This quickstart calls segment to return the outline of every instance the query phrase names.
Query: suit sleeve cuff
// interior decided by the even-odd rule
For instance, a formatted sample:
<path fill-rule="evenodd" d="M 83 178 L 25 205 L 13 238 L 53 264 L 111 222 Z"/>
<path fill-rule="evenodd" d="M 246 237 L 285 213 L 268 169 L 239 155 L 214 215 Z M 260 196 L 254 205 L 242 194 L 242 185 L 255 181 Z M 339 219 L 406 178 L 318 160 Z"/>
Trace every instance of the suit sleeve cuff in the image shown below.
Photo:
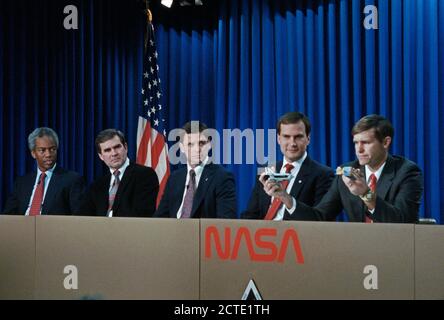
<path fill-rule="evenodd" d="M 294 197 L 292 197 L 292 207 L 290 209 L 286 208 L 288 213 L 291 215 L 292 215 L 295 210 L 297 205 L 296 201 Z"/>

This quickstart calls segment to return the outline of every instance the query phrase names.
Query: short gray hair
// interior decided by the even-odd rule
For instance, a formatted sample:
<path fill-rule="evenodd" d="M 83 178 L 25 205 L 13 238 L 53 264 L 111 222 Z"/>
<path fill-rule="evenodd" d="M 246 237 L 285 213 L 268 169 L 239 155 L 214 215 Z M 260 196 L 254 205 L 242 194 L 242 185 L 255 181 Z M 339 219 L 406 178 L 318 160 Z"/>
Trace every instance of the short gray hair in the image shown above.
<path fill-rule="evenodd" d="M 52 139 L 58 149 L 59 145 L 59 141 L 57 133 L 52 129 L 47 127 L 39 127 L 41 128 L 36 128 L 28 137 L 28 146 L 30 151 L 34 151 L 36 144 L 36 139 L 39 138 L 46 136 Z"/>

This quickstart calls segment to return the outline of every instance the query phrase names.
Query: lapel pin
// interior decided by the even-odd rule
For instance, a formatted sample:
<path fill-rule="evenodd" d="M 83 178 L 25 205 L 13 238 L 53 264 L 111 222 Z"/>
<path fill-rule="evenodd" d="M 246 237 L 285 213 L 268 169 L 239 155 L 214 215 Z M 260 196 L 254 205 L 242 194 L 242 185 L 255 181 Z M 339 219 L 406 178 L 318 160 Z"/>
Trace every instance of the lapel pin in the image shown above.
<path fill-rule="evenodd" d="M 298 183 L 301 184 L 302 182 L 302 180 L 299 180 Z"/>

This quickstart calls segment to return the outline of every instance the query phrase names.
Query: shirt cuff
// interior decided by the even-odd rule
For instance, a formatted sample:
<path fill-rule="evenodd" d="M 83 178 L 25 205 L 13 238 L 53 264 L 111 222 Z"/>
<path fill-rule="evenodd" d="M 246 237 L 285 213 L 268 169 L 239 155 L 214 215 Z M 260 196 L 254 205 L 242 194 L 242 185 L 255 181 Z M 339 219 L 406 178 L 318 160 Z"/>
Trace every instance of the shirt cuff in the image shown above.
<path fill-rule="evenodd" d="M 295 211 L 297 203 L 296 202 L 295 198 L 293 196 L 292 198 L 292 208 L 288 209 L 287 207 L 286 209 L 287 211 L 290 215 Z"/>

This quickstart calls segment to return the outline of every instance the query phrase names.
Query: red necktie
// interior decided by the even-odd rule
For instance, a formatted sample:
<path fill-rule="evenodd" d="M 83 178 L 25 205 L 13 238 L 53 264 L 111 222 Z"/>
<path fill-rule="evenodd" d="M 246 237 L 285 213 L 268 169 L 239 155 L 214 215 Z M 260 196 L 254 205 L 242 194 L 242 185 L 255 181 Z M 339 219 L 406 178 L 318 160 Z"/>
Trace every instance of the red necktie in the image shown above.
<path fill-rule="evenodd" d="M 275 217 L 278 210 L 282 203 L 281 199 L 275 198 L 272 203 L 268 210 L 264 220 L 273 220 Z M 286 173 L 290 173 L 291 171 L 294 167 L 292 164 L 287 164 L 285 165 Z M 281 186 L 283 190 L 286 190 L 287 186 L 288 186 L 289 180 L 285 180 L 281 182 Z"/>
<path fill-rule="evenodd" d="M 29 216 L 33 216 L 40 215 L 44 192 L 44 184 L 46 175 L 45 172 L 42 172 L 34 192 L 34 196 L 32 200 L 31 207 L 29 212 Z"/>
<path fill-rule="evenodd" d="M 377 179 L 375 175 L 375 174 L 372 173 L 369 178 L 369 187 L 373 194 L 374 193 L 376 192 Z M 368 223 L 373 223 L 373 220 L 367 215 L 365 215 L 365 222 Z"/>

